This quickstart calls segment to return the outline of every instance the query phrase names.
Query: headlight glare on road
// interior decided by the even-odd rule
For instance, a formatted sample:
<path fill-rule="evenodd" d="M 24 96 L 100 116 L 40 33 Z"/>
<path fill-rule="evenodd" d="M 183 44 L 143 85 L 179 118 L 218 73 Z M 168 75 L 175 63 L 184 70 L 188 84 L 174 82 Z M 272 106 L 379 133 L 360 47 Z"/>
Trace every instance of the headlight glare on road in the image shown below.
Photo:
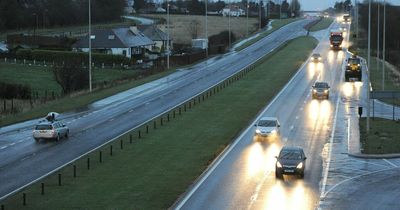
<path fill-rule="evenodd" d="M 276 165 L 277 165 L 278 168 L 282 168 L 282 166 L 279 161 L 278 161 Z"/>
<path fill-rule="evenodd" d="M 272 134 L 276 134 L 277 133 L 276 129 L 275 129 L 271 131 Z"/>
<path fill-rule="evenodd" d="M 298 169 L 302 169 L 303 167 L 303 163 L 301 161 L 297 166 L 296 168 Z"/>

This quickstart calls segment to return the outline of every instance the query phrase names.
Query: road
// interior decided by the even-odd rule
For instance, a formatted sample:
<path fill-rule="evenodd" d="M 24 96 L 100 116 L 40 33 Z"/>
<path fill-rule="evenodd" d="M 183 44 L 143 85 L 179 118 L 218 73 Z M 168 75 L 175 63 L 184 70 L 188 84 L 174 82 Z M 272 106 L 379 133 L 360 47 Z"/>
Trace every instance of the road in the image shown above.
<path fill-rule="evenodd" d="M 400 165 L 400 159 L 389 160 L 385 159 L 378 160 L 354 158 L 348 155 L 348 143 L 357 138 L 358 132 L 358 125 L 357 106 L 366 104 L 365 95 L 367 87 L 366 82 L 345 83 L 343 77 L 344 61 L 349 55 L 343 51 L 335 52 L 329 50 L 328 35 L 327 31 L 314 34 L 321 42 L 314 51 L 321 54 L 324 59 L 323 64 L 306 63 L 270 104 L 264 110 L 257 119 L 263 116 L 277 116 L 281 123 L 281 134 L 279 138 L 263 142 L 255 141 L 254 136 L 254 125 L 256 120 L 224 151 L 177 202 L 172 208 L 177 209 L 329 209 L 396 209 L 400 204 L 398 199 L 400 183 L 398 174 Z M 305 178 L 301 179 L 291 176 L 284 176 L 283 181 L 275 178 L 275 157 L 283 145 L 299 146 L 303 147 L 307 156 Z M 316 80 L 329 82 L 331 87 L 330 101 L 322 101 L 312 100 L 310 94 L 312 85 Z M 333 28 L 338 28 L 338 24 L 334 22 Z M 348 40 L 343 44 L 347 46 Z"/>
<path fill-rule="evenodd" d="M 42 141 L 36 144 L 32 137 L 32 129 L 38 119 L 0 128 L 0 199 L 4 197 L 55 170 L 127 131 L 153 118 L 212 86 L 237 72 L 272 51 L 285 42 L 306 33 L 303 26 L 314 20 L 304 19 L 290 24 L 274 32 L 254 45 L 239 52 L 232 52 L 198 64 L 190 68 L 181 70 L 169 76 L 97 102 L 87 107 L 68 113 L 62 113 L 60 117 L 70 128 L 70 139 L 57 142 Z"/>
<path fill-rule="evenodd" d="M 182 209 L 313 209 L 318 206 L 320 193 L 320 181 L 322 177 L 323 163 L 322 151 L 325 143 L 329 140 L 332 130 L 335 113 L 343 79 L 341 78 L 344 51 L 334 52 L 329 49 L 329 44 L 327 32 L 315 50 L 321 54 L 324 59 L 323 63 L 316 64 L 307 62 L 302 66 L 294 77 L 260 116 L 277 116 L 281 123 L 281 133 L 280 138 L 262 142 L 254 141 L 254 127 L 252 122 L 245 132 L 235 140 L 234 145 L 221 156 L 217 166 L 211 168 L 175 207 Z M 301 180 L 291 176 L 284 176 L 284 180 L 276 180 L 275 175 L 275 156 L 278 155 L 280 148 L 284 145 L 293 145 L 303 147 L 307 157 L 305 179 Z M 311 99 L 311 86 L 316 80 L 328 82 L 331 87 L 330 100 L 320 101 Z"/>

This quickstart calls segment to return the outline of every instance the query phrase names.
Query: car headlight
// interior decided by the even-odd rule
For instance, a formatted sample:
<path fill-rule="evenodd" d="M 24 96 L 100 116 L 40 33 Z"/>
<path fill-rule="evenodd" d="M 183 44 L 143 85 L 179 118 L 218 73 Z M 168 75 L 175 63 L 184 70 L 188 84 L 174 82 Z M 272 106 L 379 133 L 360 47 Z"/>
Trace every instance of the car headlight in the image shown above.
<path fill-rule="evenodd" d="M 314 89 L 311 91 L 314 93 L 318 92 Z"/>
<path fill-rule="evenodd" d="M 255 132 L 258 134 L 262 132 L 258 129 L 257 128 Z"/>
<path fill-rule="evenodd" d="M 319 57 L 318 60 L 321 60 L 321 57 Z"/>
<path fill-rule="evenodd" d="M 324 93 L 328 93 L 328 90 L 324 90 Z"/>
<path fill-rule="evenodd" d="M 277 133 L 276 129 L 275 129 L 270 132 L 273 134 Z"/>
<path fill-rule="evenodd" d="M 357 64 L 357 66 L 360 66 L 360 64 Z"/>
<path fill-rule="evenodd" d="M 302 169 L 303 167 L 303 163 L 301 161 L 297 166 L 296 168 L 298 169 Z"/>
<path fill-rule="evenodd" d="M 278 168 L 282 168 L 282 166 L 278 160 L 276 165 Z"/>
<path fill-rule="evenodd" d="M 330 46 L 331 47 L 333 47 L 332 43 Z"/>

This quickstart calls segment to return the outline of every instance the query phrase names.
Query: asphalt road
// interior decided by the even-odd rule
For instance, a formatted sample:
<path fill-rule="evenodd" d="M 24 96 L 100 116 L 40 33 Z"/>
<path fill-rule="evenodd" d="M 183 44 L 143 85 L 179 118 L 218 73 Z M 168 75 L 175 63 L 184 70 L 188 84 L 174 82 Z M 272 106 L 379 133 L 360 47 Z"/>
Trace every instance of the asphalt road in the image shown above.
<path fill-rule="evenodd" d="M 320 187 L 323 169 L 323 158 L 322 154 L 325 143 L 329 141 L 337 114 L 336 108 L 340 99 L 343 78 L 341 78 L 345 53 L 342 51 L 336 52 L 329 50 L 328 30 L 321 37 L 321 41 L 315 50 L 323 56 L 323 63 L 317 64 L 306 62 L 294 77 L 260 116 L 277 116 L 281 123 L 281 133 L 279 138 L 261 142 L 255 141 L 253 122 L 235 141 L 198 181 L 173 208 L 180 209 L 313 209 L 318 207 L 320 195 Z M 307 158 L 306 164 L 305 179 L 300 179 L 294 176 L 284 176 L 284 180 L 276 180 L 275 175 L 275 156 L 278 155 L 280 148 L 284 145 L 301 146 L 305 151 Z M 311 100 L 311 87 L 316 80 L 328 82 L 331 87 L 329 100 Z M 337 23 L 332 27 L 338 27 Z"/>
<path fill-rule="evenodd" d="M 59 117 L 70 127 L 70 136 L 68 140 L 63 139 L 59 142 L 43 141 L 36 144 L 32 137 L 32 129 L 38 119 L 0 128 L 0 199 L 5 196 L 68 163 L 76 158 L 150 119 L 166 111 L 224 79 L 272 51 L 285 42 L 306 33 L 303 27 L 313 20 L 307 19 L 294 22 L 274 32 L 254 45 L 239 52 L 232 52 L 198 64 L 188 69 L 183 69 L 169 76 L 97 102 L 87 107 L 68 113 L 64 113 Z M 305 89 L 306 84 L 302 84 Z"/>

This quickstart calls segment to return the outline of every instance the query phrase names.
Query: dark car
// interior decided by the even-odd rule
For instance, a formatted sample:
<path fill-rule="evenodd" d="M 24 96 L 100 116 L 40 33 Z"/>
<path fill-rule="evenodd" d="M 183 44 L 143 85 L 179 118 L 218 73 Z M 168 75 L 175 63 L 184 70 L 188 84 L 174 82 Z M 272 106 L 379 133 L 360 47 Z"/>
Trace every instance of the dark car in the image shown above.
<path fill-rule="evenodd" d="M 321 61 L 322 59 L 321 55 L 318 53 L 314 53 L 313 55 L 312 53 L 311 60 L 312 62 L 317 63 Z"/>
<path fill-rule="evenodd" d="M 277 179 L 278 178 L 283 178 L 283 174 L 289 174 L 298 175 L 301 177 L 299 178 L 304 178 L 305 167 L 306 161 L 306 157 L 302 148 L 298 147 L 294 147 L 284 146 L 277 157 L 275 174 Z"/>

